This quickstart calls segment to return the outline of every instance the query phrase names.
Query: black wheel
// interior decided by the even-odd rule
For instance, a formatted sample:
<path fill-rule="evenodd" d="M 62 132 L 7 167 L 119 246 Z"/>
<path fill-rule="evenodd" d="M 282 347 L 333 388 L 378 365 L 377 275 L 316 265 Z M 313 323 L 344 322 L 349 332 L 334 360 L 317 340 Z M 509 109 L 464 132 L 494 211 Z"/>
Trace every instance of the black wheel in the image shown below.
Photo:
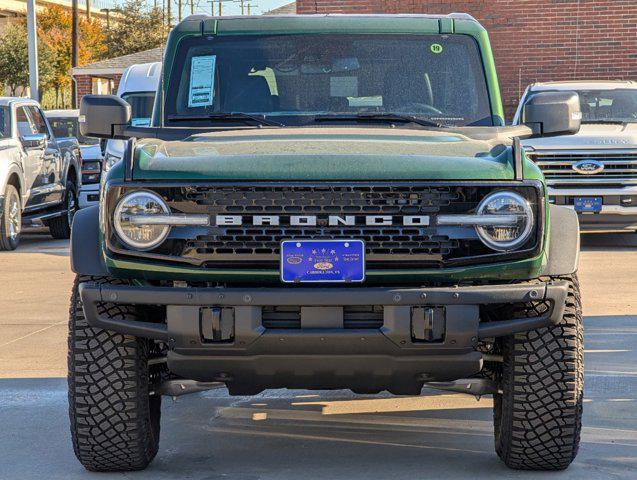
<path fill-rule="evenodd" d="M 90 327 L 84 316 L 77 285 L 84 281 L 103 283 L 124 283 L 110 278 L 77 276 L 71 297 L 68 344 L 68 385 L 69 411 L 73 446 L 76 456 L 85 468 L 92 471 L 120 471 L 143 470 L 152 461 L 158 450 L 160 431 L 161 395 L 150 395 L 151 376 L 148 359 L 155 353 L 154 343 L 146 340 Z M 133 307 L 104 304 L 100 306 L 100 314 L 123 319 L 140 319 Z"/>
<path fill-rule="evenodd" d="M 558 325 L 518 334 L 502 339 L 500 345 L 503 356 L 501 375 L 501 392 L 494 397 L 494 419 L 496 452 L 509 468 L 528 470 L 561 470 L 567 468 L 577 455 L 580 439 L 583 393 L 583 328 L 579 284 L 576 275 L 561 279 L 569 281 L 569 289 L 564 316 Z M 543 304 L 529 304 L 526 308 L 511 312 L 517 318 L 534 316 L 549 307 Z"/>
<path fill-rule="evenodd" d="M 51 236 L 56 239 L 66 239 L 70 238 L 72 224 L 74 216 L 77 211 L 78 200 L 77 197 L 77 189 L 74 183 L 69 181 L 67 184 L 65 193 L 64 206 L 67 214 L 48 220 L 47 223 Z"/>
<path fill-rule="evenodd" d="M 22 211 L 20 196 L 17 190 L 14 186 L 10 184 L 6 186 L 4 202 L 0 211 L 0 250 L 6 251 L 16 249 L 20 240 L 21 225 L 22 219 L 21 215 Z"/>

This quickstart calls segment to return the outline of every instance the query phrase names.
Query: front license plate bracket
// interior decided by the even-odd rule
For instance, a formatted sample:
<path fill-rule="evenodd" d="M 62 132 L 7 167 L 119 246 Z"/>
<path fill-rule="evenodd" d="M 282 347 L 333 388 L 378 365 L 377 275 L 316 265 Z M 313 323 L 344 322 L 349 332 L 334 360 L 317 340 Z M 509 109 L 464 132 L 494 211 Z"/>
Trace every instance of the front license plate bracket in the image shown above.
<path fill-rule="evenodd" d="M 603 204 L 603 197 L 575 197 L 573 202 L 576 212 L 581 213 L 597 213 L 601 212 Z"/>
<path fill-rule="evenodd" d="M 286 240 L 281 243 L 281 280 L 285 283 L 359 283 L 365 280 L 365 248 L 363 240 L 307 240 L 299 239 L 297 240 Z"/>

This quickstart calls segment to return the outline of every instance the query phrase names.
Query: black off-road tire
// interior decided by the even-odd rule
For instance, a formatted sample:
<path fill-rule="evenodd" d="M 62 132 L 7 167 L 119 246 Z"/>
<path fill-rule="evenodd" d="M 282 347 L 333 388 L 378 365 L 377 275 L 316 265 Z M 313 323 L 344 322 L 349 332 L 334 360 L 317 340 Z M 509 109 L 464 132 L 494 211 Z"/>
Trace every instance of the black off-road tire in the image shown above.
<path fill-rule="evenodd" d="M 150 380 L 148 359 L 153 350 L 153 343 L 144 339 L 90 327 L 85 319 L 77 286 L 82 282 L 90 282 L 114 284 L 124 282 L 103 277 L 90 277 L 78 276 L 74 284 L 70 308 L 68 347 L 68 386 L 69 410 L 72 440 L 75 454 L 84 467 L 91 471 L 124 471 L 141 470 L 147 467 L 158 451 L 160 431 L 161 396 L 150 394 Z M 133 307 L 104 304 L 100 308 L 101 314 L 122 319 L 140 319 Z"/>
<path fill-rule="evenodd" d="M 69 213 L 54 218 L 45 222 L 49 229 L 51 236 L 55 239 L 70 239 L 72 223 L 74 215 L 77 210 L 78 201 L 77 188 L 75 183 L 69 181 L 66 186 L 66 189 L 64 201 L 65 208 Z"/>
<path fill-rule="evenodd" d="M 496 451 L 507 466 L 514 469 L 529 470 L 562 470 L 568 467 L 577 454 L 580 438 L 583 396 L 583 328 L 579 285 L 577 276 L 560 277 L 570 283 L 564 315 L 560 323 L 554 326 L 517 334 L 502 339 L 500 345 L 504 360 L 501 373 L 501 393 L 494 396 L 494 420 Z M 549 307 L 542 304 L 529 305 L 525 308 L 510 311 L 514 318 L 535 316 Z"/>
<path fill-rule="evenodd" d="M 19 231 L 21 227 L 21 202 L 19 193 L 13 185 L 10 184 L 6 186 L 5 193 L 4 202 L 0 211 L 0 251 L 4 251 L 15 250 L 19 244 L 20 239 L 20 235 Z M 11 228 L 18 228 L 17 235 L 11 233 Z M 12 212 L 13 204 L 17 205 L 17 211 Z M 14 224 L 17 218 L 18 225 Z"/>

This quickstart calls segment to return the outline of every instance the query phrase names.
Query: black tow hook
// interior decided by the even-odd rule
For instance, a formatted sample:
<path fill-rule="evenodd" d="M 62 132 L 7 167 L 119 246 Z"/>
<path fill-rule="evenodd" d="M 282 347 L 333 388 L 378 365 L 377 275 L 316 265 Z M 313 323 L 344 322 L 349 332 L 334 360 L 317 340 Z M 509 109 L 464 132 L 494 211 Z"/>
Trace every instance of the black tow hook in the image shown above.
<path fill-rule="evenodd" d="M 467 394 L 475 396 L 479 398 L 484 395 L 500 393 L 496 381 L 484 378 L 475 378 L 471 379 L 463 379 L 447 382 L 428 382 L 424 385 L 435 389 Z"/>
<path fill-rule="evenodd" d="M 151 390 L 150 395 L 159 395 L 177 397 L 193 393 L 201 392 L 223 387 L 225 387 L 225 383 L 215 382 L 201 382 L 193 380 L 183 379 L 171 379 L 158 384 L 155 388 Z"/>

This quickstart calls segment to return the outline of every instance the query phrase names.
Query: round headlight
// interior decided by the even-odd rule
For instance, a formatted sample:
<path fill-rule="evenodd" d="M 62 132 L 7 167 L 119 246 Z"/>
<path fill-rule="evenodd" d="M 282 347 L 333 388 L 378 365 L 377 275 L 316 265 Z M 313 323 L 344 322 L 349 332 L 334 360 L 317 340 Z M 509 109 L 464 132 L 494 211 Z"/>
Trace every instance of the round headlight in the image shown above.
<path fill-rule="evenodd" d="M 517 249 L 527 241 L 532 232 L 534 220 L 533 211 L 528 201 L 517 193 L 505 191 L 501 191 L 489 195 L 482 200 L 477 209 L 477 214 L 492 216 L 494 222 L 487 222 L 483 225 L 476 226 L 476 231 L 483 242 L 489 247 L 498 251 L 508 251 Z M 502 222 L 498 222 L 498 217 L 502 218 Z"/>
<path fill-rule="evenodd" d="M 113 221 L 115 230 L 120 240 L 128 246 L 137 250 L 150 250 L 161 244 L 169 234 L 170 227 L 166 225 L 146 225 L 139 222 L 139 216 L 146 215 L 160 215 L 169 214 L 170 210 L 162 198 L 152 192 L 144 191 L 138 191 L 125 196 L 120 200 L 115 209 Z"/>

